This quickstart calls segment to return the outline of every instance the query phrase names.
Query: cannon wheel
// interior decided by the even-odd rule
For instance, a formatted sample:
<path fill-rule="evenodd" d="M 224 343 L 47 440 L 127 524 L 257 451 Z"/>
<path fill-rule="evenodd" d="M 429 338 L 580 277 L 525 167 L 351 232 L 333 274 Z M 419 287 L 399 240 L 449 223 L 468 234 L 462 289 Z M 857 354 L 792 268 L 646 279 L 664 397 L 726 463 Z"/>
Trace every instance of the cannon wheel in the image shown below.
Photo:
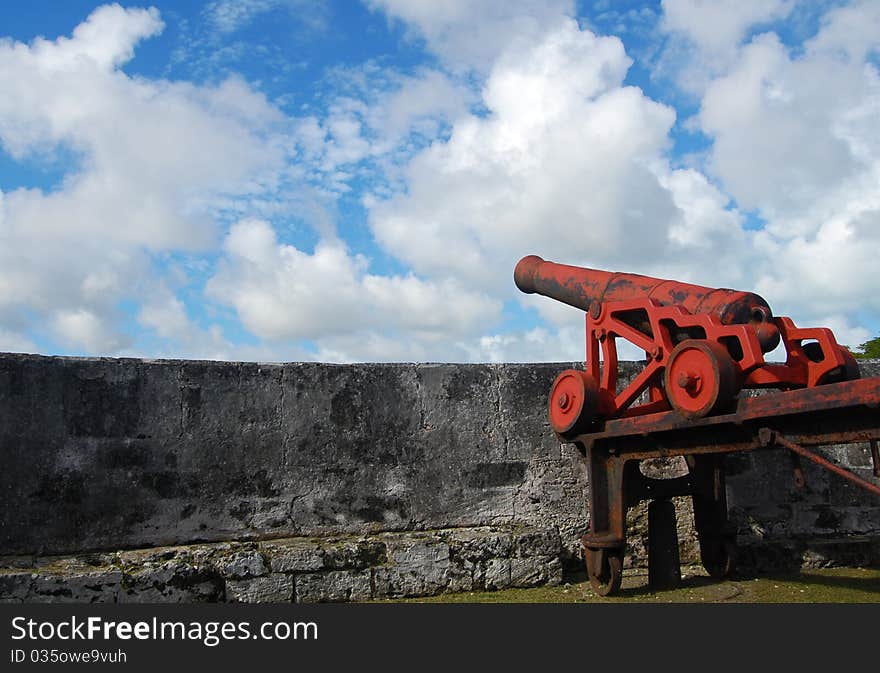
<path fill-rule="evenodd" d="M 585 560 L 590 583 L 594 593 L 600 596 L 614 595 L 620 588 L 622 579 L 623 549 L 599 549 L 595 550 L 585 549 Z"/>
<path fill-rule="evenodd" d="M 702 565 L 710 576 L 714 579 L 722 579 L 731 577 L 735 573 L 736 567 L 736 546 L 734 542 L 729 540 L 719 540 L 712 544 L 706 545 L 706 549 L 701 543 L 701 557 Z"/>
<path fill-rule="evenodd" d="M 733 400 L 739 388 L 736 366 L 726 348 L 717 342 L 695 339 L 690 339 L 680 342 L 671 353 L 664 374 L 664 386 L 670 404 L 686 418 L 700 418 L 726 406 Z"/>
<path fill-rule="evenodd" d="M 598 410 L 599 388 L 598 383 L 594 377 L 584 371 L 569 369 L 560 373 L 553 382 L 549 398 L 548 415 L 552 429 L 565 439 L 571 439 L 586 431 L 595 419 Z"/>

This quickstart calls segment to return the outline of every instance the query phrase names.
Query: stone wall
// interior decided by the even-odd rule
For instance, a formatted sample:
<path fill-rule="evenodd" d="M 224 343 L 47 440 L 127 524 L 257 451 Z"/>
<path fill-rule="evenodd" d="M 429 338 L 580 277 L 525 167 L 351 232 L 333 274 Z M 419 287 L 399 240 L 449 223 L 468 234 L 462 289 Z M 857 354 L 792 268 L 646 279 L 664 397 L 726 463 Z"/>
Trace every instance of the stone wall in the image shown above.
<path fill-rule="evenodd" d="M 300 537 L 257 542 L 226 542 L 84 554 L 64 557 L 20 557 L 4 559 L 6 567 L 0 571 L 0 595 L 4 600 L 31 602 L 183 602 L 218 601 L 241 602 L 318 602 L 359 601 L 392 597 L 429 595 L 449 591 L 472 591 L 559 583 L 562 579 L 559 532 L 555 529 L 517 531 L 511 528 L 475 527 L 423 532 L 384 533 L 358 537 Z"/>
<path fill-rule="evenodd" d="M 555 374 L 569 365 L 381 365 L 273 364 L 61 358 L 0 354 L 0 584 L 0 600 L 288 600 L 328 600 L 344 600 L 561 581 L 562 572 L 579 567 L 577 539 L 587 526 L 584 471 L 574 447 L 558 445 L 545 420 L 546 393 Z M 787 461 L 775 451 L 731 456 L 728 498 L 746 556 L 756 564 L 875 560 L 880 532 L 880 503 L 831 475 L 807 465 L 807 489 L 794 490 Z M 830 458 L 870 476 L 870 455 L 866 446 L 829 447 Z M 644 563 L 645 507 L 631 511 L 629 564 Z M 683 558 L 693 561 L 696 547 L 686 499 L 677 500 Z M 284 566 L 288 549 L 312 549 L 313 566 Z M 342 556 L 328 548 L 376 550 L 376 554 Z M 544 540 L 535 549 L 521 540 Z M 623 364 L 630 376 L 638 365 Z M 880 373 L 875 362 L 865 373 Z"/>

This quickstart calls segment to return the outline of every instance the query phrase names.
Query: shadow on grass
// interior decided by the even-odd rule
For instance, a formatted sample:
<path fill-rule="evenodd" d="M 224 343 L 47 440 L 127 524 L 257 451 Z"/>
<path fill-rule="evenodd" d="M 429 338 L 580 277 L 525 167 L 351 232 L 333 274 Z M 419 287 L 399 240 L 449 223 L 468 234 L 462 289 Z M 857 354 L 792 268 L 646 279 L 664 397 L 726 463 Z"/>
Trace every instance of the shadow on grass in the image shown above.
<path fill-rule="evenodd" d="M 834 602 L 851 599 L 864 600 L 866 595 L 876 594 L 880 601 L 880 576 L 875 568 L 869 569 L 865 576 L 858 576 L 859 569 L 846 568 L 815 571 L 764 573 L 744 573 L 728 579 L 716 579 L 702 575 L 684 577 L 677 587 L 660 589 L 649 586 L 646 581 L 636 586 L 623 587 L 613 598 L 623 600 L 629 599 L 673 597 L 686 600 L 689 592 L 699 595 L 710 589 L 716 588 L 720 591 L 727 587 L 733 589 L 734 594 L 719 599 L 726 600 L 769 602 L 794 600 L 790 593 L 780 593 L 780 587 L 785 592 L 797 592 L 813 602 Z"/>
<path fill-rule="evenodd" d="M 780 574 L 755 576 L 759 579 L 765 579 L 771 581 L 782 581 L 809 587 L 836 589 L 847 589 L 855 591 L 880 593 L 880 577 L 876 576 L 861 577 L 849 575 L 814 574 L 808 570 L 797 574 Z"/>
<path fill-rule="evenodd" d="M 656 588 L 652 587 L 646 583 L 638 586 L 622 588 L 615 596 L 617 598 L 632 598 L 655 595 L 661 595 L 666 592 L 688 590 L 693 590 L 705 587 L 716 586 L 722 584 L 725 580 L 719 580 L 706 576 L 689 576 L 682 579 L 679 585 L 675 587 L 661 588 Z"/>

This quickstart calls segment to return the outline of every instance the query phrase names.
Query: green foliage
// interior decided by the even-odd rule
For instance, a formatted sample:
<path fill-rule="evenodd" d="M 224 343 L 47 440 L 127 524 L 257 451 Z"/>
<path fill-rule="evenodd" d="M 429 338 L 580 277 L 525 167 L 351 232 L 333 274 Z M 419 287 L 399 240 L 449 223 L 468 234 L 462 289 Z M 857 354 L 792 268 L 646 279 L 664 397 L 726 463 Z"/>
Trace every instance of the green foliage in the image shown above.
<path fill-rule="evenodd" d="M 880 335 L 862 344 L 856 349 L 852 349 L 852 352 L 855 357 L 861 359 L 880 359 Z"/>

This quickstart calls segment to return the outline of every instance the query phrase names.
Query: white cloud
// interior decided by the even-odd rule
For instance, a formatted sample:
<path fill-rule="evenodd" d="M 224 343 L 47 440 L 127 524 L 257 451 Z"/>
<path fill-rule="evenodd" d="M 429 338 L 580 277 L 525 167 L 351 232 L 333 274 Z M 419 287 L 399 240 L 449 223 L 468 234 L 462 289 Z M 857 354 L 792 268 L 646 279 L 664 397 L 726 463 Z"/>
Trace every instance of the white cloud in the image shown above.
<path fill-rule="evenodd" d="M 793 9 L 794 0 L 713 0 L 709 2 L 702 0 L 662 0 L 663 26 L 667 31 L 678 33 L 692 41 L 704 52 L 724 54 L 735 48 L 742 40 L 753 26 L 785 17 Z"/>
<path fill-rule="evenodd" d="M 183 302 L 165 285 L 160 284 L 148 293 L 137 315 L 137 320 L 140 325 L 159 337 L 159 345 L 146 355 L 153 357 L 163 357 L 206 359 L 219 360 L 240 358 L 239 349 L 224 337 L 222 328 L 216 324 L 211 325 L 204 329 L 195 324 L 189 316 Z M 137 356 L 142 354 L 129 349 L 125 354 Z"/>
<path fill-rule="evenodd" d="M 562 362 L 575 362 L 584 360 L 584 337 L 582 329 L 570 326 L 554 331 L 539 327 L 524 331 L 515 331 L 483 336 L 468 348 L 471 360 L 497 363 L 512 362 L 545 362 L 550 359 Z"/>
<path fill-rule="evenodd" d="M 525 46 L 540 39 L 548 29 L 558 24 L 565 16 L 574 16 L 574 3 L 570 0 L 510 0 L 506 2 L 491 0 L 447 0 L 443 2 L 425 2 L 421 0 L 366 0 L 367 6 L 384 11 L 390 18 L 402 20 L 412 30 L 424 39 L 428 48 L 439 56 L 450 67 L 457 70 L 488 71 L 498 54 L 512 46 Z"/>
<path fill-rule="evenodd" d="M 297 121 L 296 135 L 302 158 L 319 179 L 322 186 L 334 192 L 348 191 L 352 171 L 363 170 L 356 164 L 373 163 L 373 175 L 388 177 L 395 164 L 408 159 L 415 149 L 437 139 L 448 125 L 468 112 L 468 105 L 475 97 L 466 85 L 437 70 L 423 68 L 410 76 L 368 65 L 358 69 L 338 70 L 333 73 L 338 85 L 345 93 L 337 95 L 322 114 L 305 116 Z"/>
<path fill-rule="evenodd" d="M 860 326 L 854 326 L 849 317 L 837 314 L 833 315 L 823 316 L 818 319 L 817 323 L 832 330 L 838 342 L 842 345 L 847 346 L 852 349 L 856 349 L 875 335 L 871 334 L 868 330 Z"/>
<path fill-rule="evenodd" d="M 868 271 L 876 265 L 875 254 L 880 244 L 880 136 L 876 130 L 880 112 L 880 73 L 865 58 L 871 44 L 880 44 L 876 3 L 855 3 L 828 13 L 817 36 L 808 41 L 802 53 L 792 53 L 775 34 L 760 35 L 742 48 L 728 71 L 708 83 L 698 117 L 701 128 L 713 140 L 705 166 L 742 208 L 755 210 L 767 221 L 762 231 L 755 235 L 753 283 L 780 312 L 795 313 L 804 321 L 819 322 L 830 315 L 853 322 L 855 315 L 880 312 L 880 279 Z M 842 26 L 853 27 L 851 43 L 842 38 Z M 850 325 L 845 332 L 859 336 L 858 328 Z"/>
<path fill-rule="evenodd" d="M 736 57 L 740 45 L 749 32 L 757 27 L 787 17 L 795 6 L 794 0 L 715 0 L 708 2 L 701 0 L 662 0 L 663 13 L 660 28 L 673 38 L 666 46 L 655 72 L 671 74 L 687 92 L 701 92 L 711 78 L 724 71 Z"/>
<path fill-rule="evenodd" d="M 50 324 L 50 329 L 56 334 L 58 339 L 74 348 L 81 349 L 87 352 L 101 353 L 116 352 L 126 345 L 126 341 L 119 335 L 114 334 L 113 330 L 106 323 L 106 319 L 86 309 L 77 309 L 69 310 L 63 309 L 55 313 Z"/>
<path fill-rule="evenodd" d="M 461 346 L 471 361 L 499 363 L 510 362 L 583 362 L 585 358 L 585 338 L 582 312 L 579 320 L 557 329 L 548 329 L 544 327 L 487 335 Z M 621 360 L 643 360 L 645 352 L 621 338 L 616 342 L 618 355 Z"/>
<path fill-rule="evenodd" d="M 880 243 L 880 134 L 880 77 L 868 60 L 880 41 L 877 3 L 855 2 L 828 11 L 818 34 L 794 51 L 771 33 L 747 37 L 791 12 L 792 3 L 664 1 L 664 28 L 672 37 L 664 62 L 702 105 L 689 124 L 712 141 L 698 168 L 680 168 L 669 159 L 676 111 L 623 82 L 632 63 L 617 37 L 599 37 L 579 27 L 569 1 L 417 3 L 413 0 L 372 0 L 367 4 L 406 24 L 438 58 L 437 66 L 403 73 L 376 61 L 327 73 L 329 103 L 289 119 L 240 77 L 213 86 L 131 77 L 122 70 L 138 44 L 163 29 L 157 11 L 100 7 L 66 39 L 0 43 L 0 143 L 14 158 L 38 161 L 61 152 L 75 155 L 78 165 L 52 190 L 18 189 L 0 194 L 0 348 L 33 349 L 29 336 L 43 330 L 64 347 L 88 352 L 259 359 L 384 360 L 570 360 L 583 358 L 583 313 L 551 300 L 517 293 L 510 278 L 517 259 L 528 252 L 563 262 L 761 291 L 779 313 L 793 314 L 801 324 L 830 324 L 845 344 L 866 338 L 862 315 L 880 310 L 874 255 Z M 357 193 L 366 179 L 373 187 L 364 201 L 375 242 L 401 270 L 379 275 L 339 217 L 339 195 Z M 219 41 L 264 12 L 312 4 L 263 0 L 235 3 L 218 0 L 204 8 Z M 170 252 L 199 256 L 208 308 L 196 322 L 181 299 L 198 291 L 188 274 L 161 267 Z M 121 301 L 135 303 L 134 320 L 158 345 L 149 353 L 137 353 L 121 328 Z M 503 301 L 538 309 L 544 325 L 500 330 Z M 219 326 L 232 311 L 259 342 L 248 346 L 232 342 Z M 302 221 L 318 234 L 313 249 L 278 238 Z M 747 208 L 768 221 L 762 231 L 745 229 Z"/>
<path fill-rule="evenodd" d="M 11 330 L 4 329 L 0 329 L 0 352 L 38 353 L 39 350 L 35 343 L 27 337 Z"/>
<path fill-rule="evenodd" d="M 385 201 L 369 200 L 371 227 L 381 245 L 424 275 L 459 278 L 474 287 L 505 295 L 513 291 L 510 275 L 518 258 L 527 253 L 598 266 L 652 264 L 670 244 L 669 230 L 679 216 L 672 194 L 658 176 L 669 170 L 662 158 L 675 112 L 621 83 L 630 64 L 618 38 L 599 38 L 570 21 L 530 49 L 503 55 L 492 69 L 482 93 L 490 114 L 458 119 L 447 142 L 435 143 L 417 156 L 404 171 L 408 191 Z"/>
<path fill-rule="evenodd" d="M 436 70 L 423 70 L 415 76 L 402 77 L 379 104 L 372 107 L 367 114 L 367 125 L 380 136 L 377 144 L 379 151 L 391 151 L 412 132 L 430 139 L 437 137 L 441 125 L 451 123 L 466 114 L 468 103 L 473 97 L 469 90 L 446 75 Z"/>
<path fill-rule="evenodd" d="M 112 353 L 125 345 L 114 306 L 123 298 L 136 300 L 147 278 L 154 273 L 149 255 L 164 250 L 209 250 L 219 234 L 215 218 L 218 196 L 270 193 L 286 159 L 283 116 L 240 79 L 230 79 L 215 86 L 201 87 L 186 83 L 129 77 L 118 68 L 131 58 L 138 42 L 159 32 L 163 26 L 155 10 L 126 9 L 113 5 L 99 8 L 67 38 L 50 41 L 38 39 L 29 45 L 8 41 L 0 43 L 0 143 L 15 158 L 36 160 L 61 150 L 74 153 L 78 163 L 57 187 L 49 191 L 21 188 L 6 192 L 0 204 L 0 316 L 20 315 L 22 306 L 33 312 L 33 319 L 49 324 L 62 347 Z"/>
<path fill-rule="evenodd" d="M 245 327 L 262 338 L 275 341 L 294 339 L 325 340 L 337 360 L 343 352 L 332 343 L 347 343 L 345 352 L 367 352 L 371 340 L 387 341 L 394 338 L 398 344 L 405 339 L 441 342 L 477 332 L 484 324 L 496 321 L 500 313 L 500 303 L 482 294 L 470 291 L 453 281 L 428 282 L 413 276 L 381 276 L 368 273 L 368 261 L 361 256 L 350 254 L 338 239 L 321 240 L 311 254 L 279 242 L 272 226 L 261 220 L 245 220 L 234 225 L 224 243 L 224 258 L 216 275 L 209 281 L 207 292 L 212 299 L 233 306 Z"/>
<path fill-rule="evenodd" d="M 161 338 L 178 340 L 187 338 L 193 333 L 193 326 L 190 321 L 183 302 L 166 288 L 162 287 L 144 302 L 138 314 L 138 322 L 142 325 L 155 331 Z"/>
<path fill-rule="evenodd" d="M 709 167 L 721 180 L 728 191 L 746 209 L 758 208 L 770 220 L 784 218 L 786 227 L 805 217 L 824 199 L 838 200 L 833 195 L 862 173 L 875 158 L 878 145 L 874 131 L 880 87 L 876 70 L 844 62 L 822 54 L 792 58 L 775 35 L 767 34 L 757 38 L 743 49 L 741 57 L 730 72 L 710 84 L 703 99 L 699 117 L 702 129 L 714 139 L 709 156 Z M 859 145 L 866 142 L 874 144 L 865 153 Z M 823 209 L 821 219 L 831 214 Z"/>
<path fill-rule="evenodd" d="M 822 18 L 820 32 L 805 44 L 807 51 L 813 53 L 828 52 L 845 55 L 851 62 L 862 63 L 869 54 L 880 49 L 880 5 L 874 0 L 861 0 L 845 6 L 835 7 L 828 11 Z"/>
<path fill-rule="evenodd" d="M 130 60 L 134 53 L 134 46 L 141 40 L 160 33 L 164 27 L 157 9 L 124 9 L 118 4 L 100 6 L 82 23 L 75 28 L 71 38 L 61 37 L 54 41 L 36 38 L 30 47 L 31 56 L 43 70 L 64 71 L 74 71 L 86 66 L 88 62 L 100 69 L 107 70 L 117 67 Z"/>
<path fill-rule="evenodd" d="M 760 290 L 777 309 L 807 325 L 832 321 L 849 340 L 864 333 L 854 315 L 878 309 L 877 277 L 866 273 L 879 240 L 877 191 L 880 149 L 877 73 L 871 65 L 852 59 L 873 49 L 864 28 L 848 52 L 835 43 L 842 23 L 858 23 L 848 11 L 824 20 L 824 28 L 799 57 L 792 56 L 773 34 L 760 35 L 743 48 L 738 44 L 753 26 L 786 16 L 792 3 L 771 4 L 713 5 L 710 10 L 731 21 L 712 43 L 709 7 L 680 6 L 697 12 L 689 37 L 701 48 L 725 52 L 704 84 L 705 94 L 697 121 L 714 142 L 707 154 L 708 173 L 671 167 L 666 153 L 674 112 L 621 83 L 630 64 L 617 38 L 598 38 L 570 22 L 538 39 L 530 48 L 503 52 L 488 72 L 482 94 L 488 115 L 457 118 L 447 142 L 437 142 L 416 156 L 403 173 L 406 190 L 388 199 L 368 199 L 371 226 L 379 243 L 424 276 L 464 279 L 472 287 L 500 297 L 514 295 L 507 272 L 524 253 L 600 268 L 635 271 L 708 285 Z M 508 333 L 485 337 L 483 351 L 473 343 L 466 347 L 473 357 L 526 357 L 541 331 L 531 335 Z M 558 329 L 581 324 L 582 316 L 545 298 L 519 297 Z M 745 209 L 756 209 L 768 222 L 764 230 L 746 231 L 744 215 L 730 204 L 731 195 Z M 874 11 L 862 4 L 864 25 L 872 25 Z M 678 30 L 688 25 L 679 14 Z"/>

